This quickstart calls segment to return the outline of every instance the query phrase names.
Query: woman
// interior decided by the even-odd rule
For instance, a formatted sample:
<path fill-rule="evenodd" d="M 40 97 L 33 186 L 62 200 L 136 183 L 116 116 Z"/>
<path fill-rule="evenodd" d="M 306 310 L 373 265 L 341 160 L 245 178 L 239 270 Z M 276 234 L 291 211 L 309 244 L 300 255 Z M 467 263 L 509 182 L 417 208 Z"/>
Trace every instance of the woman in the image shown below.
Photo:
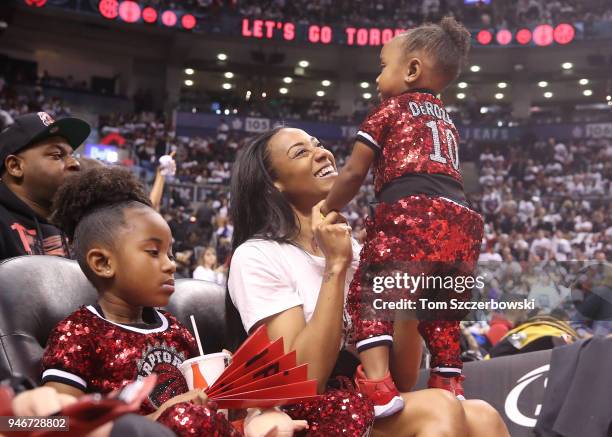
<path fill-rule="evenodd" d="M 217 256 L 215 248 L 209 245 L 201 254 L 198 261 L 198 267 L 194 270 L 193 275 L 194 279 L 202 280 L 215 283 L 220 285 L 224 285 L 225 281 L 224 275 L 222 270 L 217 263 Z"/>
<path fill-rule="evenodd" d="M 351 229 L 340 214 L 333 212 L 321 219 L 320 208 L 337 175 L 334 156 L 315 139 L 302 130 L 287 128 L 278 128 L 259 137 L 246 149 L 234 167 L 231 193 L 232 203 L 230 214 L 234 224 L 233 253 L 229 274 L 228 293 L 238 312 L 230 305 L 228 317 L 230 333 L 243 326 L 248 333 L 264 323 L 272 340 L 283 336 L 286 351 L 296 350 L 298 363 L 308 363 L 309 377 L 317 380 L 320 393 L 325 391 L 341 349 L 348 343 L 346 333 L 349 329 L 343 316 L 345 294 L 358 258 L 359 247 L 351 238 Z M 466 401 L 461 403 L 448 393 L 441 390 L 424 390 L 411 393 L 402 393 L 406 405 L 402 412 L 376 422 L 374 426 L 375 434 L 398 436 L 509 436 L 500 416 L 487 404 L 481 401 Z M 420 341 L 414 321 L 397 323 L 391 366 L 397 386 L 402 391 L 409 391 L 415 383 L 420 359 Z"/>

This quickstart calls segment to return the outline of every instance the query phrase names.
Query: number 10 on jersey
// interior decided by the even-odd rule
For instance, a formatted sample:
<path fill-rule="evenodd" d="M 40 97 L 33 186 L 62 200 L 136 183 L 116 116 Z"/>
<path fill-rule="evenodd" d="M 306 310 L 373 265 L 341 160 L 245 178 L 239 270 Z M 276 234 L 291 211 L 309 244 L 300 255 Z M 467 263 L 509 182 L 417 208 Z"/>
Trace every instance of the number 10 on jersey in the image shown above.
<path fill-rule="evenodd" d="M 448 163 L 447 159 L 441 154 L 441 147 L 439 130 L 437 121 L 433 120 L 425 124 L 430 128 L 432 132 L 434 149 L 430 156 L 430 160 L 444 164 Z M 459 170 L 459 154 L 457 141 L 451 129 L 446 128 L 444 134 L 446 137 L 446 143 L 448 150 L 448 155 L 450 158 L 452 166 L 455 170 Z"/>

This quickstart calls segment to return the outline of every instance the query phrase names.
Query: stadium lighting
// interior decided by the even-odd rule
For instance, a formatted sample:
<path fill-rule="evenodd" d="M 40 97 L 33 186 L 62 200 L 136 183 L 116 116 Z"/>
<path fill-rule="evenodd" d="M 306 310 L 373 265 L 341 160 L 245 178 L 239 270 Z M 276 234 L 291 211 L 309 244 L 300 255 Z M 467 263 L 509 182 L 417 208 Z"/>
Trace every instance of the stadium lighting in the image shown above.
<path fill-rule="evenodd" d="M 232 88 L 232 84 L 230 83 L 223 83 L 222 87 L 224 88 L 222 89 L 228 90 Z"/>
<path fill-rule="evenodd" d="M 229 58 L 228 57 L 225 53 L 221 53 L 217 54 L 217 59 L 220 61 L 225 61 Z"/>
<path fill-rule="evenodd" d="M 291 84 L 293 81 L 294 80 L 290 77 L 284 77 L 283 80 L 283 82 L 287 84 Z"/>
<path fill-rule="evenodd" d="M 366 89 L 370 86 L 368 82 L 362 82 L 361 81 L 360 86 L 362 89 Z"/>
<path fill-rule="evenodd" d="M 187 86 L 191 86 L 195 83 L 192 80 L 188 79 L 184 81 L 184 84 Z"/>
<path fill-rule="evenodd" d="M 458 86 L 460 89 L 464 89 L 468 87 L 468 84 L 465 82 L 460 82 L 459 81 Z"/>
<path fill-rule="evenodd" d="M 184 70 L 185 74 L 189 75 L 193 75 L 195 71 L 193 71 L 195 70 L 191 68 L 187 68 Z"/>
<path fill-rule="evenodd" d="M 232 79 L 234 76 L 235 75 L 231 72 L 226 72 L 225 74 L 224 72 L 224 77 L 228 79 Z"/>
<path fill-rule="evenodd" d="M 246 101 L 249 101 L 252 94 L 252 91 L 248 90 L 246 93 L 245 98 Z"/>
<path fill-rule="evenodd" d="M 321 85 L 325 87 L 329 87 L 331 85 L 331 81 L 327 80 L 323 80 L 321 83 Z"/>
<path fill-rule="evenodd" d="M 288 89 L 284 87 L 282 88 L 280 88 L 279 91 L 280 94 L 284 94 L 283 95 L 288 93 Z"/>
<path fill-rule="evenodd" d="M 456 96 L 457 98 L 463 100 L 461 99 L 465 99 L 466 95 L 465 93 L 458 93 Z"/>
<path fill-rule="evenodd" d="M 363 93 L 362 97 L 367 100 L 368 98 L 369 100 L 372 96 L 372 94 L 370 93 Z"/>
<path fill-rule="evenodd" d="M 307 68 L 309 66 L 309 62 L 305 60 L 301 60 L 303 61 L 299 61 L 298 66 L 299 64 L 299 67 L 303 68 Z"/>
<path fill-rule="evenodd" d="M 496 93 L 495 96 L 496 99 L 499 100 L 503 99 L 504 98 L 504 94 L 502 93 Z"/>
<path fill-rule="evenodd" d="M 261 97 L 265 99 L 267 97 L 267 93 L 266 92 L 262 92 Z"/>
<path fill-rule="evenodd" d="M 607 95 L 606 98 L 607 101 L 612 101 L 612 95 Z"/>
<path fill-rule="evenodd" d="M 563 69 L 568 70 L 572 68 L 573 66 L 574 65 L 570 62 L 566 62 L 561 65 Z"/>
<path fill-rule="evenodd" d="M 319 97 L 323 97 L 325 96 L 325 92 L 321 90 L 318 90 L 316 93 L 317 96 Z"/>
<path fill-rule="evenodd" d="M 229 109 L 225 109 L 224 112 L 225 115 L 229 115 L 230 113 Z"/>
<path fill-rule="evenodd" d="M 477 65 L 472 65 L 470 68 L 471 71 L 476 73 L 477 71 L 478 73 L 481 69 L 481 67 Z"/>
<path fill-rule="evenodd" d="M 539 83 L 538 81 L 538 86 L 542 88 L 544 88 L 548 86 L 548 82 L 546 81 L 540 81 Z"/>
<path fill-rule="evenodd" d="M 544 97 L 548 99 L 553 97 L 553 93 L 551 92 L 545 92 L 544 95 Z"/>
<path fill-rule="evenodd" d="M 498 88 L 503 89 L 505 89 L 507 87 L 507 83 L 503 82 L 500 82 L 497 84 Z"/>
<path fill-rule="evenodd" d="M 585 86 L 583 85 L 587 85 L 589 82 L 589 80 L 585 78 L 579 80 L 579 84 Z"/>
<path fill-rule="evenodd" d="M 592 90 L 588 89 L 587 89 L 583 91 L 584 96 L 591 96 L 593 94 Z"/>
<path fill-rule="evenodd" d="M 488 107 L 481 107 L 480 109 L 480 113 L 483 114 L 485 114 L 489 112 L 489 111 Z"/>

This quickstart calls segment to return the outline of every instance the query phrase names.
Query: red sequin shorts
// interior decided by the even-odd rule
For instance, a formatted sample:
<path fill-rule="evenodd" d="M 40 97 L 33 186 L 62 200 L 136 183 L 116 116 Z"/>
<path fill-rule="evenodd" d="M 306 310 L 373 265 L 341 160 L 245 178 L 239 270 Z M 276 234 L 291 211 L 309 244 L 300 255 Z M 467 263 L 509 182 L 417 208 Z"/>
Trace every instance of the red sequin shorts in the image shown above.
<path fill-rule="evenodd" d="M 475 211 L 444 198 L 416 195 L 403 198 L 393 203 L 377 203 L 373 217 L 366 218 L 366 241 L 361 251 L 360 262 L 349 289 L 347 307 L 352 319 L 356 341 L 393 333 L 392 325 L 396 312 L 387 306 L 381 309 L 385 302 L 398 302 L 413 301 L 418 320 L 460 320 L 464 315 L 451 310 L 422 310 L 420 299 L 447 301 L 453 298 L 463 300 L 471 298 L 471 287 L 464 287 L 473 283 L 474 278 L 465 282 L 464 286 L 458 286 L 460 277 L 469 278 L 474 271 L 479 254 L 483 233 L 483 218 Z"/>

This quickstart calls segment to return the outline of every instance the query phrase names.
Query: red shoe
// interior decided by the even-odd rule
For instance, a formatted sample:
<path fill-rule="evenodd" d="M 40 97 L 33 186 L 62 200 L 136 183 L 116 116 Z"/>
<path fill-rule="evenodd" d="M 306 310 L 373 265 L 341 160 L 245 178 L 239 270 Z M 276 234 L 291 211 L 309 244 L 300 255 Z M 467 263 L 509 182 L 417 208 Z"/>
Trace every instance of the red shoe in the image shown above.
<path fill-rule="evenodd" d="M 381 418 L 386 417 L 394 414 L 402 410 L 404 406 L 404 401 L 394 383 L 389 372 L 385 377 L 379 380 L 371 380 L 366 378 L 362 365 L 359 365 L 356 372 L 355 379 L 355 383 L 358 389 L 372 400 L 374 404 L 375 418 Z"/>
<path fill-rule="evenodd" d="M 428 382 L 428 388 L 435 388 L 447 390 L 455 395 L 457 399 L 461 400 L 465 400 L 465 395 L 462 383 L 466 376 L 461 375 L 450 377 L 445 377 L 437 373 L 433 372 L 430 375 Z"/>

